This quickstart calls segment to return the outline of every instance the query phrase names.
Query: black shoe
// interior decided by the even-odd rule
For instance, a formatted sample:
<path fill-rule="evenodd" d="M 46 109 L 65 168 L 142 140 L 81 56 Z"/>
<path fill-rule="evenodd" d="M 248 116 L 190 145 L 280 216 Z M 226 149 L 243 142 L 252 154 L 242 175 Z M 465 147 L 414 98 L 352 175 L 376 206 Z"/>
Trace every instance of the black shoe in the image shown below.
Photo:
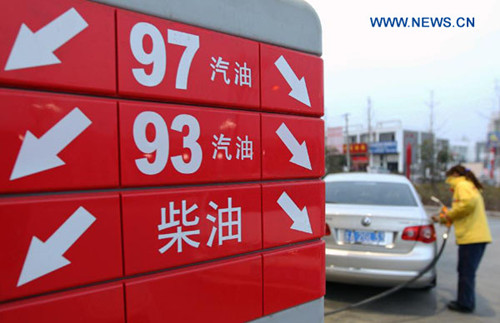
<path fill-rule="evenodd" d="M 448 309 L 459 312 L 464 313 L 472 313 L 473 311 L 473 309 L 468 308 L 461 305 L 456 301 L 452 301 L 447 304 Z"/>

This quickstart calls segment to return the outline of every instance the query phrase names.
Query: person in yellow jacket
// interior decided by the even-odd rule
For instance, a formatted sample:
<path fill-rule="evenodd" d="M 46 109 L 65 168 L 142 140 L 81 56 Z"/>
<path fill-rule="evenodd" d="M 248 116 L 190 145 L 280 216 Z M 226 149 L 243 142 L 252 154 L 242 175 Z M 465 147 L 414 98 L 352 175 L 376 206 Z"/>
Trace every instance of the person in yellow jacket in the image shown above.
<path fill-rule="evenodd" d="M 473 312 L 475 308 L 475 276 L 486 247 L 492 240 L 485 211 L 484 202 L 481 193 L 483 187 L 471 171 L 460 165 L 456 165 L 446 172 L 447 177 L 446 181 L 450 186 L 453 193 L 452 208 L 442 216 L 433 216 L 434 221 L 438 222 L 450 223 L 454 226 L 456 241 L 458 245 L 458 296 L 456 301 L 451 301 L 447 306 L 451 310 L 467 313 Z"/>

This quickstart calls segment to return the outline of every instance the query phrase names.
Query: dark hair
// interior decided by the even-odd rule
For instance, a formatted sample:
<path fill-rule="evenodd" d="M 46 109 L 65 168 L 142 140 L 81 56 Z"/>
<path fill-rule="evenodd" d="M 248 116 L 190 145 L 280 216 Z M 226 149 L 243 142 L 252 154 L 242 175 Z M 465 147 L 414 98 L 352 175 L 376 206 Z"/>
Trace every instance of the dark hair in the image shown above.
<path fill-rule="evenodd" d="M 446 173 L 446 177 L 456 174 L 460 176 L 464 176 L 465 177 L 473 183 L 477 189 L 482 190 L 483 188 L 482 184 L 481 184 L 472 171 L 459 164 L 450 168 Z"/>

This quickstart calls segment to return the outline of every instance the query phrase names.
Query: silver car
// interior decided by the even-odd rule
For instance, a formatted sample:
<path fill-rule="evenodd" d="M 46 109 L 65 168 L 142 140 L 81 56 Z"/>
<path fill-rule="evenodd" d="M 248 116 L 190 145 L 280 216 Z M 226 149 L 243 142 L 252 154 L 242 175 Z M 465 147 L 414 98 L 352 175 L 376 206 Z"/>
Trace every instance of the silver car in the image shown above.
<path fill-rule="evenodd" d="M 325 176 L 326 192 L 326 234 L 324 238 L 326 245 L 326 279 L 329 281 L 378 286 L 395 286 L 412 278 L 432 260 L 436 254 L 436 234 L 432 222 L 427 215 L 413 186 L 405 177 L 397 175 L 364 173 L 344 173 Z M 436 282 L 436 272 L 432 269 L 409 287 L 434 287 Z"/>

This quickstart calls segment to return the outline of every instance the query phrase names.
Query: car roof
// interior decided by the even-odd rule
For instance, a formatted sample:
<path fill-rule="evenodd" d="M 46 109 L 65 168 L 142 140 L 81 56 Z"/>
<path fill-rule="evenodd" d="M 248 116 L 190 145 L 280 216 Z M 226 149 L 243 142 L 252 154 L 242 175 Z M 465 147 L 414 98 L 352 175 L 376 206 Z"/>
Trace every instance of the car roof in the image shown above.
<path fill-rule="evenodd" d="M 325 182 L 346 181 L 367 181 L 372 182 L 374 181 L 379 182 L 383 182 L 400 183 L 411 184 L 411 182 L 405 177 L 401 175 L 393 174 L 368 173 L 363 172 L 357 172 L 352 173 L 341 173 L 329 174 L 325 176 L 324 180 Z"/>

